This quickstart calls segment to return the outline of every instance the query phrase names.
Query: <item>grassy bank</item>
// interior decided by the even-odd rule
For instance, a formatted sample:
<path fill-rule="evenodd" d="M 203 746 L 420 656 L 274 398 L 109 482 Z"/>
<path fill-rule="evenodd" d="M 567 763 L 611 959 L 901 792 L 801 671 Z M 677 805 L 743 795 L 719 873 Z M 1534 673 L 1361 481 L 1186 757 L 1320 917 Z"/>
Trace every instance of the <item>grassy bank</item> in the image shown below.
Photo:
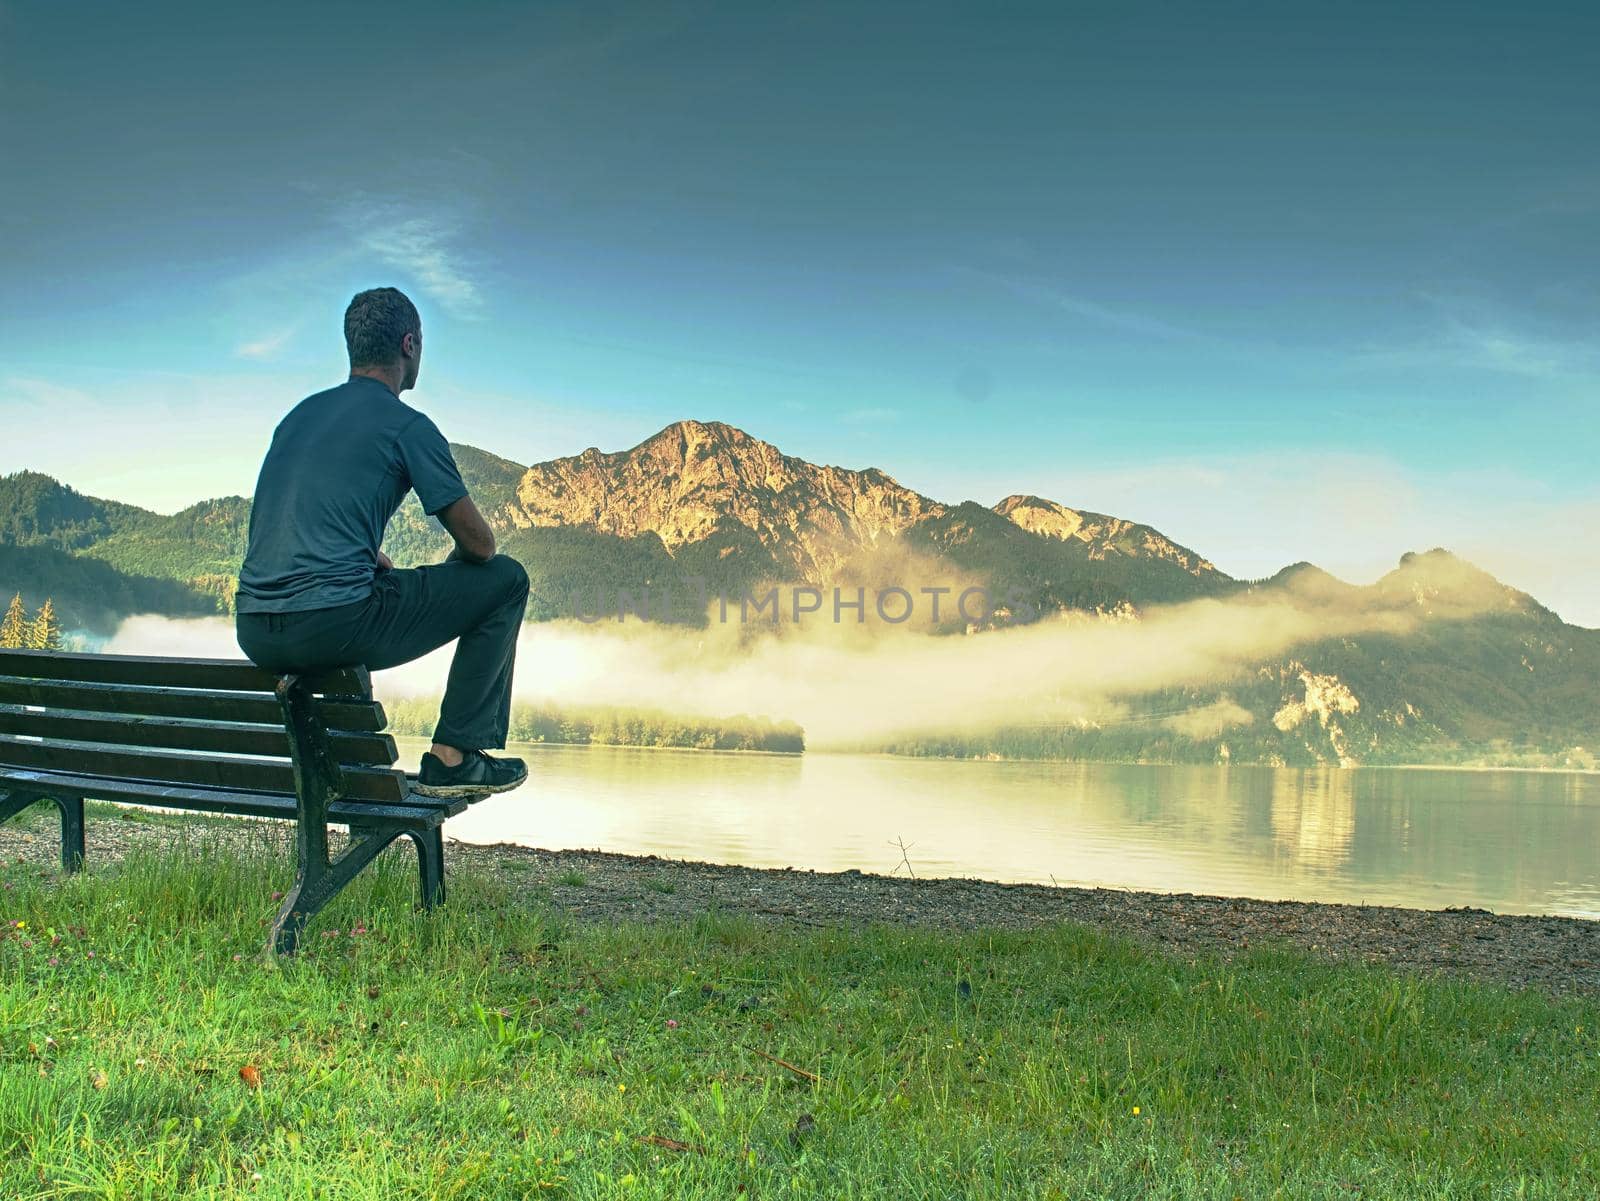
<path fill-rule="evenodd" d="M 287 861 L 196 841 L 66 880 L 12 863 L 0 873 L 0 1197 L 252 1196 L 277 1198 L 720 1197 L 1570 1197 L 1600 1190 L 1598 1005 L 1259 951 L 1235 962 L 1178 959 L 1071 926 L 1011 934 L 796 929 L 725 916 L 651 925 L 578 925 L 486 876 L 457 875 L 446 912 L 413 915 L 411 864 L 389 855 L 320 922 L 298 962 L 265 965 L 257 952 Z"/>

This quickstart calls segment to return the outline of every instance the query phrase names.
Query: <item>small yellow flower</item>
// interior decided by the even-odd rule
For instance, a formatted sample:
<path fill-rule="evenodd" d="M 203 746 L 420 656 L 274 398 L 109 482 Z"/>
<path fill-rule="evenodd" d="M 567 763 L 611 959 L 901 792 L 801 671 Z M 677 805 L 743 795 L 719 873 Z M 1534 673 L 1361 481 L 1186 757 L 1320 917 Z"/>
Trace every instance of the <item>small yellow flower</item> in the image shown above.
<path fill-rule="evenodd" d="M 1141 1112 L 1141 1108 L 1138 1106 L 1133 1106 L 1132 1111 L 1133 1115 L 1138 1116 Z"/>
<path fill-rule="evenodd" d="M 622 1083 L 619 1083 L 618 1088 L 619 1093 L 626 1091 L 626 1085 Z"/>

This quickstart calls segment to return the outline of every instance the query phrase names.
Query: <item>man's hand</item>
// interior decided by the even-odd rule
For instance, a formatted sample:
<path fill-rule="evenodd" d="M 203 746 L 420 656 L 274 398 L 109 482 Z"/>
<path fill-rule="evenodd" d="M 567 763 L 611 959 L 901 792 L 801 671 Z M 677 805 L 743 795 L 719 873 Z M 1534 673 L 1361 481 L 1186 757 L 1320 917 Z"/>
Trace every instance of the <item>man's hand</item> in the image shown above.
<path fill-rule="evenodd" d="M 391 559 L 384 553 L 381 550 L 377 552 L 377 570 L 381 572 L 394 570 L 394 565 Z"/>
<path fill-rule="evenodd" d="M 455 541 L 455 548 L 448 558 L 483 564 L 497 553 L 494 534 L 469 496 L 463 496 L 437 514 L 438 519 Z"/>

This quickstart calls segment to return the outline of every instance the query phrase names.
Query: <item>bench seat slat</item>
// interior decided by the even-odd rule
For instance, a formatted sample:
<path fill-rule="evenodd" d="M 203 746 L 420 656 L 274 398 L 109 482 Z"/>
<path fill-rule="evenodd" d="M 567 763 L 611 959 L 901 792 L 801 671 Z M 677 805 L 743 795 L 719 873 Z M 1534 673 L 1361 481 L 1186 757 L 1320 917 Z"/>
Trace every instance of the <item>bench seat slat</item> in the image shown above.
<path fill-rule="evenodd" d="M 290 743 L 281 721 L 272 723 L 221 723 L 142 715 L 114 715 L 68 710 L 41 711 L 17 705 L 0 704 L 0 734 L 26 735 L 59 740 L 289 758 Z M 329 734 L 332 749 L 343 764 L 391 766 L 398 756 L 393 738 L 386 734 L 336 731 Z"/>
<path fill-rule="evenodd" d="M 10 735 L 0 735 L 0 764 L 117 778 L 153 780 L 176 784 L 251 791 L 294 793 L 295 781 L 291 763 L 254 757 L 227 758 L 161 750 L 137 749 L 90 742 L 37 742 Z M 350 767 L 343 769 L 344 796 L 380 802 L 400 802 L 408 795 L 405 776 L 395 769 Z"/>
<path fill-rule="evenodd" d="M 16 650 L 0 651 L 0 674 L 44 680 L 208 689 L 222 691 L 273 692 L 277 676 L 243 659 L 197 659 Z M 311 692 L 359 698 L 370 698 L 370 677 L 363 667 L 346 667 L 306 678 Z"/>
<path fill-rule="evenodd" d="M 205 812 L 291 819 L 298 815 L 295 797 L 267 793 L 187 787 L 135 780 L 118 780 L 73 773 L 0 769 L 0 787 L 45 796 L 61 793 L 93 799 L 144 804 Z M 341 825 L 388 824 L 426 830 L 466 810 L 467 801 L 428 798 L 429 804 L 390 805 L 349 801 L 335 802 L 329 809 L 329 820 Z"/>
<path fill-rule="evenodd" d="M 257 695 L 216 690 L 140 687 L 94 682 L 51 682 L 0 674 L 0 702 L 79 711 L 185 718 L 207 721 L 232 721 L 264 724 L 283 723 L 279 702 L 271 693 Z M 320 700 L 315 703 L 316 712 L 330 729 L 364 732 L 380 732 L 388 723 L 380 702 Z"/>

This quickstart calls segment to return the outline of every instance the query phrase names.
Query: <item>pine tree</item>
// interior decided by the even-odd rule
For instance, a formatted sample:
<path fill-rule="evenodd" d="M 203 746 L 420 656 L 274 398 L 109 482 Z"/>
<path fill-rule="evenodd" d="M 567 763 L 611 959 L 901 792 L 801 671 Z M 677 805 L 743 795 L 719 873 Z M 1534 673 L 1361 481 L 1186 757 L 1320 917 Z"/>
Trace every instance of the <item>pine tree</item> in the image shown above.
<path fill-rule="evenodd" d="M 0 649 L 21 649 L 27 640 L 32 624 L 27 621 L 20 594 L 16 594 L 13 598 L 4 616 L 0 621 Z"/>
<path fill-rule="evenodd" d="M 60 650 L 62 642 L 62 631 L 54 610 L 52 600 L 47 597 L 30 626 L 27 641 L 28 648 L 38 650 Z"/>

